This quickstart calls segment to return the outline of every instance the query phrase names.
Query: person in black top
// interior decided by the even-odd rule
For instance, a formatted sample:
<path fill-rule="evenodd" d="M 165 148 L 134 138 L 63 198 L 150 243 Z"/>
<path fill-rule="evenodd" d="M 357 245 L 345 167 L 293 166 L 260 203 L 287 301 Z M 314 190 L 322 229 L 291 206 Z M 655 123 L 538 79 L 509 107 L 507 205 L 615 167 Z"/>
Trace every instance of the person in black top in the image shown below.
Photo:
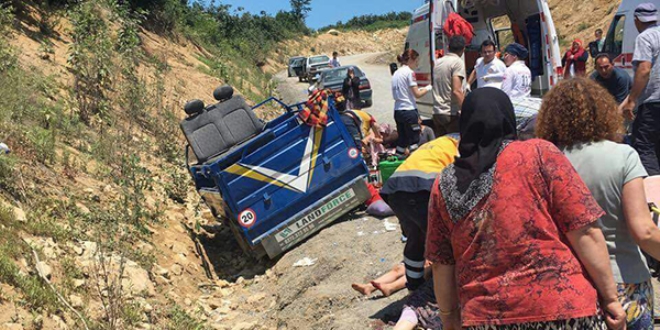
<path fill-rule="evenodd" d="M 603 50 L 605 38 L 603 38 L 603 30 L 598 28 L 595 32 L 595 34 L 596 40 L 593 41 L 589 43 L 588 48 L 591 57 L 595 59 L 597 56 L 603 52 Z"/>
<path fill-rule="evenodd" d="M 353 67 L 350 67 L 347 72 L 347 76 L 343 82 L 342 93 L 346 99 L 346 109 L 353 110 L 358 110 L 362 108 L 359 86 L 360 86 L 360 78 L 355 75 L 355 71 Z"/>
<path fill-rule="evenodd" d="M 628 73 L 622 69 L 616 67 L 612 64 L 611 60 L 607 54 L 601 54 L 596 56 L 595 61 L 595 72 L 591 75 L 591 79 L 595 81 L 605 88 L 615 99 L 618 104 L 622 103 L 630 93 L 632 86 L 632 80 Z"/>

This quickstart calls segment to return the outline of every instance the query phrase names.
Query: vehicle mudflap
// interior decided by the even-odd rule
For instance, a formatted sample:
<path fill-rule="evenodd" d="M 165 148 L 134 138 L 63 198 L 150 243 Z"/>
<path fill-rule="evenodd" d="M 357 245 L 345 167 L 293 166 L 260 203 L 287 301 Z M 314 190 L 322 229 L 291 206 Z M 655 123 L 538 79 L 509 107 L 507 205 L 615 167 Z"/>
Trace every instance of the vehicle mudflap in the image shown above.
<path fill-rule="evenodd" d="M 370 194 L 364 176 L 361 176 L 322 200 L 293 217 L 288 221 L 281 228 L 265 237 L 260 244 L 271 259 L 290 249 L 302 241 L 342 216 L 360 205 L 370 198 Z"/>

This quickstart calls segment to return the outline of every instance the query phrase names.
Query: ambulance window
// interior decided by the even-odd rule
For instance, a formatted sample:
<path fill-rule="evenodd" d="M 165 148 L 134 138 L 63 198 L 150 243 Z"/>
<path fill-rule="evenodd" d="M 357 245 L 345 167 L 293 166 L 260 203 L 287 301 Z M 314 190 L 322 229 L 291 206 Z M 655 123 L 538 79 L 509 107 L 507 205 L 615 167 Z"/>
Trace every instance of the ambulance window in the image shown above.
<path fill-rule="evenodd" d="M 606 43 L 604 49 L 604 51 L 611 55 L 616 56 L 620 55 L 622 52 L 622 48 L 624 35 L 625 23 L 625 15 L 620 15 L 615 17 L 610 29 L 606 38 Z"/>

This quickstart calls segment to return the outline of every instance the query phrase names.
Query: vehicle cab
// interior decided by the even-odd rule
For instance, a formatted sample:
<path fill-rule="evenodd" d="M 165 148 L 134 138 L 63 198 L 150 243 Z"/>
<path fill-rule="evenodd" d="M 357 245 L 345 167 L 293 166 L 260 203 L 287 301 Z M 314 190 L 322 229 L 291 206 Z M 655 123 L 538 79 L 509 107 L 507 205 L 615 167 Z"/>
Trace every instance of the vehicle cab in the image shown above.
<path fill-rule="evenodd" d="M 529 50 L 529 57 L 526 61 L 534 79 L 532 86 L 532 95 L 540 97 L 557 83 L 562 74 L 561 58 L 558 38 L 547 0 L 532 0 L 528 1 L 508 0 L 482 2 L 466 0 L 432 0 L 415 10 L 406 40 L 405 49 L 414 49 L 421 55 L 418 67 L 415 71 L 418 85 L 422 87 L 432 84 L 434 64 L 440 54 L 447 52 L 448 37 L 444 35 L 443 26 L 450 13 L 457 13 L 473 26 L 475 35 L 471 42 L 466 48 L 464 56 L 467 74 L 471 73 L 479 56 L 481 42 L 489 39 L 495 42 L 501 52 L 512 41 L 520 43 Z M 433 112 L 433 96 L 429 93 L 417 101 L 419 112 L 423 117 L 430 118 Z M 496 29 L 496 21 L 510 21 L 510 27 Z"/>

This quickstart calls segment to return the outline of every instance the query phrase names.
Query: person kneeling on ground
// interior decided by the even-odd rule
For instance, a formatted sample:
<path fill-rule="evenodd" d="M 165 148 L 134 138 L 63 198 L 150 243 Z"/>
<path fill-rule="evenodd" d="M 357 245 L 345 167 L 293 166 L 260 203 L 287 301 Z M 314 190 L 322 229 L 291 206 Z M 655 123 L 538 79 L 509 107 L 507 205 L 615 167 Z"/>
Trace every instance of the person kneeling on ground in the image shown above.
<path fill-rule="evenodd" d="M 345 110 L 340 112 L 341 119 L 344 124 L 353 138 L 357 147 L 361 152 L 365 153 L 365 147 L 369 145 L 369 142 L 373 141 L 377 143 L 381 143 L 383 142 L 379 127 L 374 117 L 362 110 Z M 373 133 L 373 138 L 369 138 L 371 133 Z"/>
<path fill-rule="evenodd" d="M 383 198 L 390 206 L 399 220 L 402 230 L 407 235 L 407 241 L 404 250 L 404 263 L 406 270 L 407 286 L 412 292 L 424 283 L 425 247 L 427 224 L 427 215 L 430 193 L 436 176 L 448 165 L 452 163 L 457 153 L 457 139 L 446 136 L 434 140 L 421 147 L 406 159 L 386 182 L 380 193 Z"/>

